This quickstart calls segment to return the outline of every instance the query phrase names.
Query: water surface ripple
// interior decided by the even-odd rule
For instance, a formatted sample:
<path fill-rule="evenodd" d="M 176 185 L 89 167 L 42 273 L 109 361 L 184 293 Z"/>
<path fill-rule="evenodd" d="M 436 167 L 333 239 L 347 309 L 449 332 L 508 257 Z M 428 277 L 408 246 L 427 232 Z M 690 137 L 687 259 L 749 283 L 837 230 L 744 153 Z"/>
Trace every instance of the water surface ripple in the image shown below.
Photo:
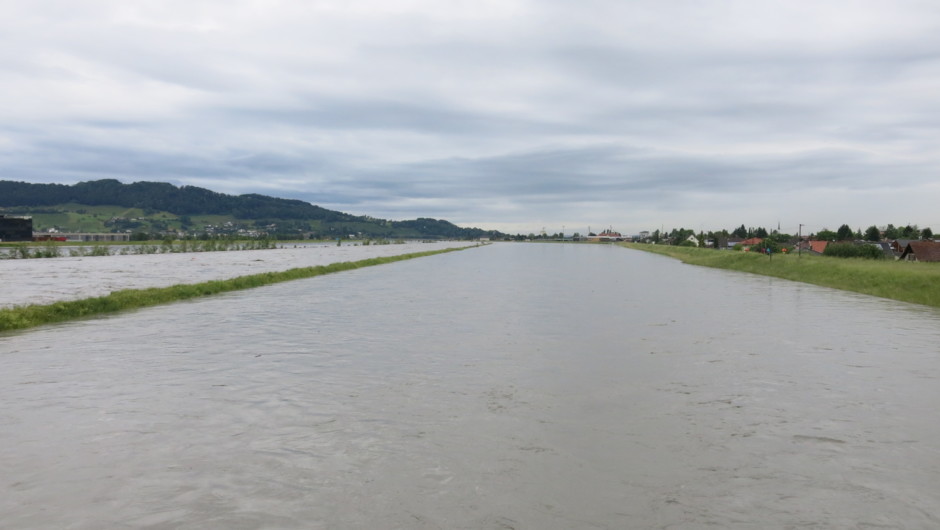
<path fill-rule="evenodd" d="M 449 248 L 471 246 L 467 241 L 434 241 L 397 244 L 375 245 L 316 243 L 282 244 L 277 249 L 102 256 L 62 257 L 43 259 L 0 259 L 0 308 L 34 304 L 44 304 L 106 295 L 115 290 L 163 287 L 184 283 L 188 284 L 228 279 L 240 276 L 353 261 Z"/>
<path fill-rule="evenodd" d="M 940 311 L 764 277 L 688 266 L 660 256 L 601 245 L 499 244 L 19 333 L 0 335 L 0 528 L 226 528 L 568 529 L 573 528 L 940 528 Z"/>

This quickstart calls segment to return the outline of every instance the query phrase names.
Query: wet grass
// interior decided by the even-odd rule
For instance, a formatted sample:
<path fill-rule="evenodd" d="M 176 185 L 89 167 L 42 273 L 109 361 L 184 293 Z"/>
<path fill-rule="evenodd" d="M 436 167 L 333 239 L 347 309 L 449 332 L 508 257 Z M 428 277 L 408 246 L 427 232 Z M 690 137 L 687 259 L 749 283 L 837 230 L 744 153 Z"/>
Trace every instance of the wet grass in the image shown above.
<path fill-rule="evenodd" d="M 142 308 L 278 283 L 422 257 L 466 249 L 471 246 L 413 253 L 317 266 L 292 269 L 280 272 L 268 272 L 222 280 L 158 288 L 130 289 L 113 292 L 109 295 L 79 300 L 22 306 L 0 309 L 0 332 L 25 329 L 42 325 Z"/>
<path fill-rule="evenodd" d="M 940 307 L 940 264 L 887 260 L 876 260 L 853 258 L 839 258 L 820 256 L 775 254 L 771 257 L 762 254 L 661 245 L 625 244 L 622 246 L 670 256 L 690 264 L 754 273 L 901 301 L 936 307 Z"/>

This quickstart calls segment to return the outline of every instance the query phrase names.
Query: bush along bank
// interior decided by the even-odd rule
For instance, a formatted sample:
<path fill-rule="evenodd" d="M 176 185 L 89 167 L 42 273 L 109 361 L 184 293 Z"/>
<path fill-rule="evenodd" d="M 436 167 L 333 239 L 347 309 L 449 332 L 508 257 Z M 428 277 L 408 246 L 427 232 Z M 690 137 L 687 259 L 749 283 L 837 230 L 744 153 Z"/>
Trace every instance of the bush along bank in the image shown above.
<path fill-rule="evenodd" d="M 884 252 L 879 248 L 872 245 L 858 245 L 851 243 L 833 243 L 826 246 L 822 255 L 829 257 L 854 258 L 862 258 L 880 260 L 884 260 L 886 257 Z"/>
<path fill-rule="evenodd" d="M 445 249 L 374 258 L 351 262 L 340 262 L 327 265 L 292 269 L 280 272 L 268 272 L 222 280 L 157 288 L 120 290 L 101 297 L 0 309 L 0 332 L 23 329 L 87 317 L 141 308 L 277 283 L 416 258 L 455 251 L 474 247 L 458 247 Z"/>

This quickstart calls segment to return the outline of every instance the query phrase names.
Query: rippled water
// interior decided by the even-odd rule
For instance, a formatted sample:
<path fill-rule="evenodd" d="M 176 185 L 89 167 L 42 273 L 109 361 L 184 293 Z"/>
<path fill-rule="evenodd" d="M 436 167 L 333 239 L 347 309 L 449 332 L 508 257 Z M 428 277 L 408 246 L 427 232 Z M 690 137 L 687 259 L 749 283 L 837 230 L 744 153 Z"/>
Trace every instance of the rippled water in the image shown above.
<path fill-rule="evenodd" d="M 469 246 L 467 241 L 436 241 L 386 245 L 330 244 L 321 243 L 284 245 L 276 249 L 233 251 L 45 258 L 41 259 L 16 259 L 0 260 L 0 308 L 32 304 L 41 304 L 106 295 L 115 290 L 135 288 L 165 287 L 182 283 L 195 283 L 233 278 L 239 276 L 307 267 L 448 248 Z"/>
<path fill-rule="evenodd" d="M 16 334 L 0 335 L 0 489 L 0 527 L 9 528 L 890 528 L 940 527 L 940 311 L 763 277 L 687 266 L 669 259 L 606 245 L 499 244 Z"/>

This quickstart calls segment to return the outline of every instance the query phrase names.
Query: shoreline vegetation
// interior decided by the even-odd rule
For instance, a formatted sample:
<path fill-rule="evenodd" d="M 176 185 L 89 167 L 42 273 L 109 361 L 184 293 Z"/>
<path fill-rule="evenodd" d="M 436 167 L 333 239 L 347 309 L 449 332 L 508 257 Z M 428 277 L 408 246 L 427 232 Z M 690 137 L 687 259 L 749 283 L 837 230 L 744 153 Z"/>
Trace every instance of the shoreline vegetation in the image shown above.
<path fill-rule="evenodd" d="M 766 255 L 755 253 L 663 245 L 621 243 L 622 247 L 670 256 L 688 264 L 746 272 L 843 290 L 889 299 L 940 308 L 940 266 L 930 263 L 852 258 L 840 258 L 791 253 Z"/>
<path fill-rule="evenodd" d="M 104 296 L 45 304 L 39 304 L 0 309 L 0 333 L 30 328 L 48 324 L 148 307 L 235 291 L 328 274 L 472 248 L 480 245 L 467 246 L 381 257 L 309 267 L 296 268 L 278 272 L 269 272 L 193 284 L 180 284 L 167 287 L 119 290 Z"/>

